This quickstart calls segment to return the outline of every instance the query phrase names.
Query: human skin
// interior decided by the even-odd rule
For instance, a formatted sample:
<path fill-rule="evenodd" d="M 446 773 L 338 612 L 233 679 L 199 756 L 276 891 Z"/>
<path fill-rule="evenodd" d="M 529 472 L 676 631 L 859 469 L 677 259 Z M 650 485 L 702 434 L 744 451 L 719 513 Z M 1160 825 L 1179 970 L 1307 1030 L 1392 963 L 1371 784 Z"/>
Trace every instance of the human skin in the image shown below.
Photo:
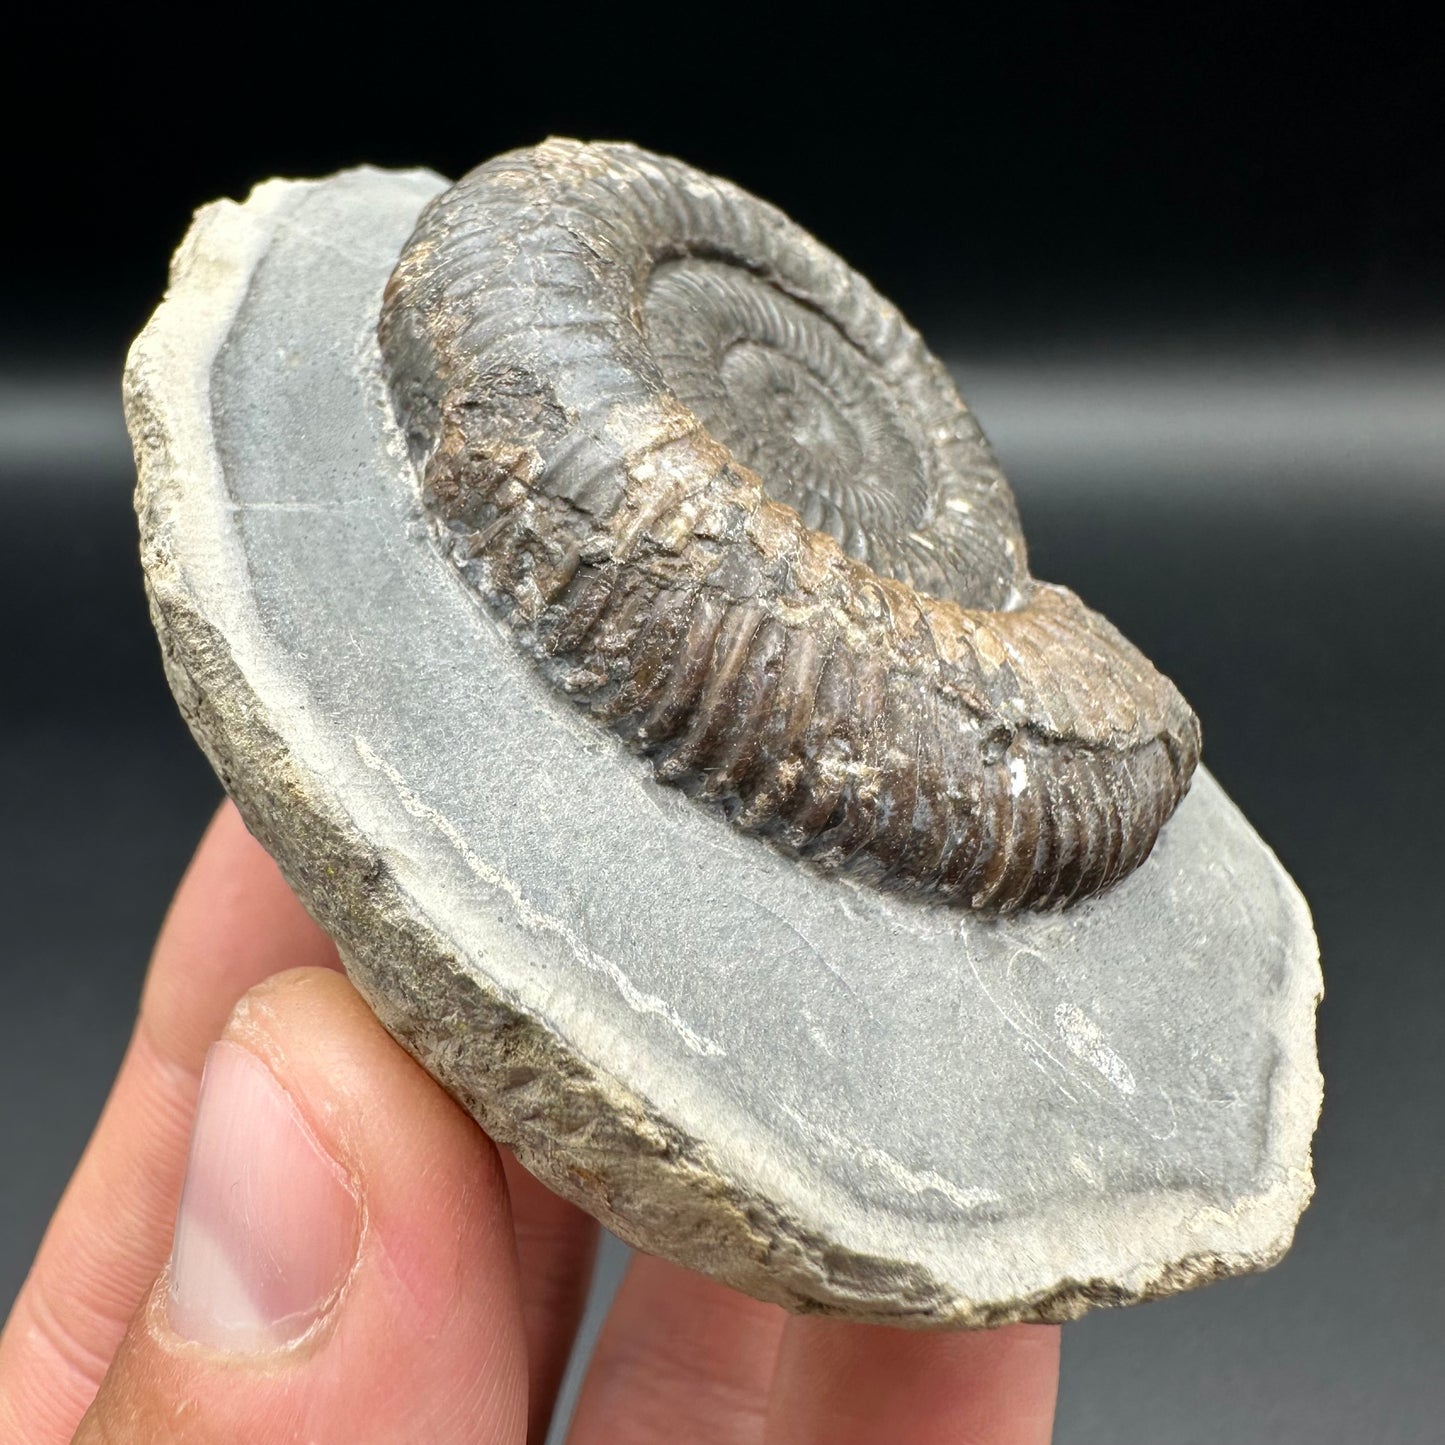
<path fill-rule="evenodd" d="M 135 1031 L 109 1098 L 0 1338 L 0 1444 L 227 1442 L 543 1442 L 588 1284 L 597 1226 L 524 1173 L 385 1033 L 345 979 L 331 944 L 300 907 L 268 857 L 227 804 L 208 829 L 167 916 L 147 976 Z M 1045 1326 L 928 1334 L 789 1315 L 656 1258 L 634 1258 L 597 1346 L 568 1439 L 575 1445 L 668 1442 L 860 1445 L 885 1440 L 921 1445 L 1037 1445 L 1050 1439 L 1058 1372 L 1058 1329 Z"/>

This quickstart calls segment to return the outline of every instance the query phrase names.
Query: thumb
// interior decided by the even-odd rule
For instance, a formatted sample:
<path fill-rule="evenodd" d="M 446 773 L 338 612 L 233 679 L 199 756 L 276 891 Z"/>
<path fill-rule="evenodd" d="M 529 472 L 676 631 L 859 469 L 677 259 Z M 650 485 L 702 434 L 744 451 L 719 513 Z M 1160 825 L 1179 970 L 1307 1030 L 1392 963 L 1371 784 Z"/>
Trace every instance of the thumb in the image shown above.
<path fill-rule="evenodd" d="M 299 970 L 273 978 L 245 995 L 206 1061 L 170 1261 L 136 1314 L 75 1440 L 82 1442 L 274 1442 L 515 1441 L 525 1438 L 526 1376 L 518 1282 L 505 1182 L 496 1149 L 443 1091 L 391 1040 L 345 980 L 324 970 Z"/>

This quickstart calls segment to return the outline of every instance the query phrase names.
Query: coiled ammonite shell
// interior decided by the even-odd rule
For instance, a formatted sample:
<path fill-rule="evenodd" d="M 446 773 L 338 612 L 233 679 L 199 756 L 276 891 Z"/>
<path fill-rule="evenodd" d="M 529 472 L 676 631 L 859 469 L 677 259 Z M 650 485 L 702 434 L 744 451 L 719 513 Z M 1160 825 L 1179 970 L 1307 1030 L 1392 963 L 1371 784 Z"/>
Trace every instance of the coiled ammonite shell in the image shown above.
<path fill-rule="evenodd" d="M 1199 725 L 1176 689 L 1111 625 L 1067 590 L 1031 578 L 1013 498 L 982 434 L 942 368 L 890 302 L 782 213 L 725 181 L 628 145 L 555 140 L 484 163 L 427 206 L 387 288 L 379 334 L 391 385 L 443 546 L 475 593 L 507 621 L 550 679 L 652 761 L 657 777 L 722 806 L 737 825 L 827 868 L 852 868 L 881 883 L 996 911 L 1064 904 L 1106 889 L 1141 862 L 1186 789 L 1200 753 Z"/>

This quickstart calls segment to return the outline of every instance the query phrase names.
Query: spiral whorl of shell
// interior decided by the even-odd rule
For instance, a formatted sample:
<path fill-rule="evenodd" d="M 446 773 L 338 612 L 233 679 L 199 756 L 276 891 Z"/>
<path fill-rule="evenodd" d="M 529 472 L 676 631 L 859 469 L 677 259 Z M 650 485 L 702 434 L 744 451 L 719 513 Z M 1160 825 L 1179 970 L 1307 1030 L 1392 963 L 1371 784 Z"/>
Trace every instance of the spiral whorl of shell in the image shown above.
<path fill-rule="evenodd" d="M 1186 789 L 1199 754 L 1199 725 L 1176 689 L 1109 624 L 1066 590 L 1031 579 L 1012 496 L 972 416 L 916 333 L 863 279 L 778 211 L 726 182 L 630 146 L 552 141 L 483 164 L 427 207 L 388 285 L 379 332 L 390 383 L 442 546 L 479 597 L 508 621 L 549 678 L 653 761 L 657 776 L 720 805 L 737 824 L 825 867 L 856 869 L 877 881 L 994 910 L 1065 904 L 1108 888 L 1141 862 Z"/>

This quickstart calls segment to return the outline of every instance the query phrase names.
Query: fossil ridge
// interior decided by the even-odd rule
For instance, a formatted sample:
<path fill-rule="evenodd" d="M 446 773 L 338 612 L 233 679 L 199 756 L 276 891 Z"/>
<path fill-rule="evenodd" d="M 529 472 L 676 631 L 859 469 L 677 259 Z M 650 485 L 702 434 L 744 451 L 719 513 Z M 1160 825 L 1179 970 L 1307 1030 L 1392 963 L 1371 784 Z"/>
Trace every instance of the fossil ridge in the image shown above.
<path fill-rule="evenodd" d="M 380 326 L 382 352 L 445 549 L 477 594 L 509 621 L 551 680 L 653 762 L 658 777 L 720 805 L 737 824 L 821 865 L 996 911 L 1067 904 L 1109 888 L 1141 863 L 1187 788 L 1200 754 L 1199 724 L 1176 690 L 1118 631 L 1066 589 L 1031 579 L 1013 498 L 980 430 L 942 367 L 890 302 L 780 212 L 727 182 L 631 146 L 555 140 L 483 164 L 428 205 L 388 285 Z"/>

